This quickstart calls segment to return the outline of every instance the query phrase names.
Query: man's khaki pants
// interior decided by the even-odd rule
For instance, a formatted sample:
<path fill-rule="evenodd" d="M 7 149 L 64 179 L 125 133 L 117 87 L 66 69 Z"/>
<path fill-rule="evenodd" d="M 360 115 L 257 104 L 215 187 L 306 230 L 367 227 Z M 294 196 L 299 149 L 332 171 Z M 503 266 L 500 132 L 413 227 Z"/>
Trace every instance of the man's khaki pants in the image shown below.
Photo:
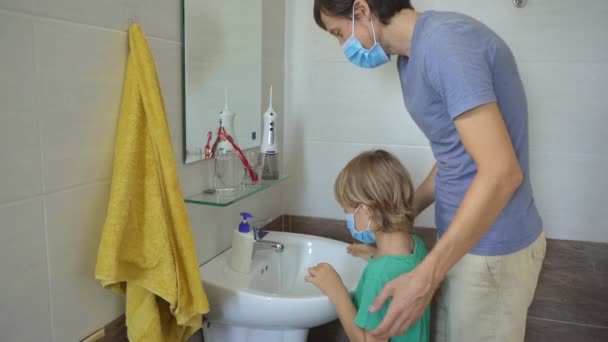
<path fill-rule="evenodd" d="M 468 254 L 450 270 L 440 288 L 437 298 L 435 330 L 435 342 L 480 342 L 485 341 L 508 342 L 520 342 L 524 340 L 528 309 L 533 298 L 546 249 L 546 241 L 543 233 L 535 242 L 523 250 L 503 256 L 483 256 Z"/>

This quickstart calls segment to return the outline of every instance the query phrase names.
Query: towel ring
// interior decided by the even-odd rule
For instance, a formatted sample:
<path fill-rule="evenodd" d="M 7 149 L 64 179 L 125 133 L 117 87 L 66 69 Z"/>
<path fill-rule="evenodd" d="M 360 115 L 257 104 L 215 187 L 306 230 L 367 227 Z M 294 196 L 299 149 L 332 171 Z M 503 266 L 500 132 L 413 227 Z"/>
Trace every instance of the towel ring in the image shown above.
<path fill-rule="evenodd" d="M 526 6 L 528 2 L 527 0 L 513 0 L 513 2 L 514 6 L 518 8 L 522 8 Z"/>

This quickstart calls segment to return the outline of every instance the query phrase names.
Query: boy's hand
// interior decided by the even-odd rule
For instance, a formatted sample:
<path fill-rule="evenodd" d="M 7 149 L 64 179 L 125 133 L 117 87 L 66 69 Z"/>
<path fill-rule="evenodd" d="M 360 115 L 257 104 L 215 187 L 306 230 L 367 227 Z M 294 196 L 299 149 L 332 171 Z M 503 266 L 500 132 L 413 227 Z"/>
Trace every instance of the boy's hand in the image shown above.
<path fill-rule="evenodd" d="M 367 260 L 376 253 L 376 247 L 369 245 L 365 244 L 353 243 L 353 244 L 348 246 L 347 249 L 347 253 L 350 254 L 355 257 L 360 257 L 366 260 Z"/>
<path fill-rule="evenodd" d="M 344 285 L 340 277 L 333 267 L 329 264 L 325 263 L 321 263 L 308 269 L 309 275 L 305 277 L 306 281 L 311 283 L 318 287 L 324 294 L 331 298 L 337 294 L 341 290 L 345 289 Z"/>

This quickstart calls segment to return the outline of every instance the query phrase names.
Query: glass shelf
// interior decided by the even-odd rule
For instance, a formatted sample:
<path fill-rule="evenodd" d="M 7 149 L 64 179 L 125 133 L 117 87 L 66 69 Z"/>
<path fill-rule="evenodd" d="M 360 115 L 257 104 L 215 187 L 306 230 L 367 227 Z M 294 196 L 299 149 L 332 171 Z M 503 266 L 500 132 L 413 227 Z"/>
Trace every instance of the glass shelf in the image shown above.
<path fill-rule="evenodd" d="M 250 186 L 230 191 L 223 191 L 212 193 L 206 193 L 202 192 L 198 194 L 189 197 L 185 199 L 185 203 L 189 203 L 221 207 L 225 207 L 251 196 L 266 189 L 276 185 L 288 179 L 288 175 L 281 175 L 277 180 L 261 180 L 259 184 L 254 186 Z"/>

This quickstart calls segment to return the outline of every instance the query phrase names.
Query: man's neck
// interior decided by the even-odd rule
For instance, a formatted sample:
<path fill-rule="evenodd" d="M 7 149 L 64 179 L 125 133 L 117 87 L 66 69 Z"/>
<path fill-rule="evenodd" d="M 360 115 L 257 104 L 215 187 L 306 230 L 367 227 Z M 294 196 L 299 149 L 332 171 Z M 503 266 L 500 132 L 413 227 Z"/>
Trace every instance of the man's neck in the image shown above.
<path fill-rule="evenodd" d="M 382 27 L 382 33 L 381 42 L 382 46 L 388 54 L 395 55 L 409 56 L 414 32 L 415 25 L 420 13 L 410 9 L 406 9 L 399 12 L 392 18 L 389 24 Z"/>

